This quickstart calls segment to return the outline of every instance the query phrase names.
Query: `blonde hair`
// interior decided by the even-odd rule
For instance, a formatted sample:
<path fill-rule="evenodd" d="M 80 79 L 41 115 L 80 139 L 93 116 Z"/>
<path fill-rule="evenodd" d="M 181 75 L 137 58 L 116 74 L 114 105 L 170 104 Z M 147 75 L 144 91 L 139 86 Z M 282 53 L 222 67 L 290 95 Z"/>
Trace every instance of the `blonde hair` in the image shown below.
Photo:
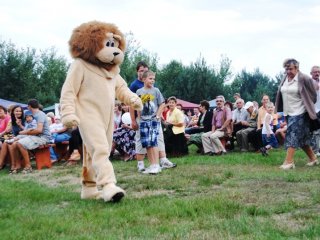
<path fill-rule="evenodd" d="M 142 75 L 142 79 L 144 79 L 148 77 L 150 75 L 155 75 L 153 76 L 157 75 L 153 72 L 154 71 L 149 70 L 145 71 Z"/>

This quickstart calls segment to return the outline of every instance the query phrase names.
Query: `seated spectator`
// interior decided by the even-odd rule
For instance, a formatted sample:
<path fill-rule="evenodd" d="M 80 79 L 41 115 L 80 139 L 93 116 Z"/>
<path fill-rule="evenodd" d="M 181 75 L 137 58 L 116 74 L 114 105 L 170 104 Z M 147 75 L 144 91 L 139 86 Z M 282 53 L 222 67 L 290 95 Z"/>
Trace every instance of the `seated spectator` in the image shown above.
<path fill-rule="evenodd" d="M 54 123 L 49 126 L 50 131 L 52 138 L 52 142 L 56 144 L 64 142 L 69 140 L 71 136 L 71 134 L 67 127 L 62 124 L 59 116 L 56 116 L 54 119 Z M 50 147 L 50 158 L 52 162 L 54 162 L 58 160 L 58 157 L 53 147 Z"/>
<path fill-rule="evenodd" d="M 73 127 L 71 130 L 71 136 L 69 139 L 69 145 L 68 152 L 70 156 L 67 162 L 66 166 L 68 166 L 77 165 L 81 159 L 81 155 L 79 151 L 81 149 L 82 141 L 81 135 L 79 130 L 78 127 Z"/>
<path fill-rule="evenodd" d="M 232 136 L 230 140 L 231 144 L 230 148 L 233 149 L 234 149 L 234 142 L 236 137 L 236 133 L 240 130 L 248 127 L 247 123 L 249 119 L 249 115 L 246 109 L 244 109 L 244 100 L 240 98 L 239 97 L 236 101 L 236 107 L 234 111 L 233 110 L 232 121 Z"/>
<path fill-rule="evenodd" d="M 287 122 L 285 121 L 279 121 L 279 128 L 276 130 L 275 134 L 279 144 L 282 145 L 284 144 L 285 137 L 287 129 Z"/>
<path fill-rule="evenodd" d="M 186 115 L 184 110 L 182 109 L 182 105 L 181 104 L 177 104 L 176 108 L 177 106 L 177 110 L 178 109 L 183 113 L 184 119 L 184 126 L 187 126 L 188 125 L 190 120 L 189 119 L 187 115 Z"/>
<path fill-rule="evenodd" d="M 114 111 L 114 129 L 116 129 L 120 127 L 122 112 L 122 107 L 120 102 L 118 102 L 115 104 Z"/>
<path fill-rule="evenodd" d="M 0 105 L 0 137 L 4 137 L 4 135 L 8 133 L 8 129 L 7 128 L 9 123 L 11 119 L 9 115 L 7 115 L 7 110 L 4 106 Z"/>
<path fill-rule="evenodd" d="M 10 151 L 10 156 L 14 161 L 18 161 L 22 156 L 25 166 L 22 173 L 31 173 L 32 171 L 28 150 L 32 150 L 37 148 L 42 145 L 48 144 L 50 142 L 51 136 L 47 120 L 46 114 L 39 110 L 39 102 L 35 99 L 31 99 L 28 103 L 28 109 L 31 110 L 34 118 L 37 122 L 37 129 L 29 129 L 21 131 L 20 134 L 24 135 L 28 135 L 28 136 L 18 140 L 12 144 L 12 151 Z"/>
<path fill-rule="evenodd" d="M 248 128 L 244 128 L 236 132 L 237 143 L 241 152 L 246 152 L 249 150 L 248 135 L 251 132 L 256 130 L 257 124 L 257 120 L 258 114 L 257 109 L 255 109 L 253 102 L 250 102 L 250 101 L 245 104 L 244 108 L 249 114 L 249 120 L 247 121 L 242 121 L 241 124 L 242 126 L 246 126 Z"/>
<path fill-rule="evenodd" d="M 226 137 L 226 136 L 230 137 L 232 133 L 231 130 L 231 121 L 232 117 L 231 110 L 224 106 L 225 101 L 224 97 L 220 95 L 216 97 L 216 102 L 217 106 L 213 114 L 212 123 L 212 127 L 211 131 L 203 134 L 201 138 L 202 138 L 202 142 L 204 150 L 204 154 L 209 155 L 218 155 L 225 154 L 226 150 L 222 143 L 221 144 L 220 138 Z"/>
<path fill-rule="evenodd" d="M 176 97 L 169 97 L 168 100 L 169 112 L 168 110 L 166 120 L 164 124 L 166 128 L 166 131 L 164 131 L 164 137 L 165 143 L 166 153 L 176 157 L 182 156 L 188 154 L 188 149 L 185 138 L 184 133 L 185 128 L 184 115 L 177 107 L 177 101 Z"/>
<path fill-rule="evenodd" d="M 54 123 L 55 122 L 54 118 L 55 120 L 55 114 L 53 112 L 49 112 L 46 114 L 48 118 L 49 117 L 51 119 L 51 123 Z"/>
<path fill-rule="evenodd" d="M 18 105 L 16 105 L 12 108 L 10 121 L 11 125 L 11 129 L 12 137 L 14 137 L 18 135 L 20 131 L 24 130 L 25 121 L 24 117 L 24 113 L 22 107 Z M 2 146 L 2 148 L 0 152 L 0 170 L 4 168 L 6 164 L 6 160 L 8 160 L 9 158 L 9 148 L 11 148 L 11 144 L 4 142 Z M 11 157 L 10 160 L 11 169 L 10 172 L 14 169 L 16 169 L 20 168 L 20 165 L 16 167 L 16 164 Z"/>
<path fill-rule="evenodd" d="M 197 128 L 198 127 L 197 125 L 200 114 L 200 112 L 199 108 L 194 108 L 193 111 L 194 111 L 194 115 L 192 116 L 191 120 L 187 126 L 186 127 L 185 133 L 186 132 L 188 134 L 196 133 L 197 132 L 192 132 L 193 128 Z"/>
<path fill-rule="evenodd" d="M 266 105 L 270 100 L 268 95 L 263 95 L 261 102 L 262 102 L 262 106 L 258 109 L 257 128 L 256 131 L 251 131 L 248 136 L 249 142 L 253 147 L 256 152 L 260 151 L 260 148 L 263 147 L 262 139 L 262 135 L 261 131 L 262 131 L 263 120 L 265 116 L 266 112 Z"/>
<path fill-rule="evenodd" d="M 135 157 L 135 136 L 136 132 L 133 129 L 131 125 L 131 120 L 128 106 L 124 106 L 122 107 L 123 111 L 122 118 L 121 117 L 120 127 L 116 129 L 115 130 L 113 134 L 113 144 L 111 154 L 112 156 L 114 152 L 116 149 L 122 156 L 123 154 L 123 160 L 126 161 L 133 160 Z"/>
<path fill-rule="evenodd" d="M 273 120 L 274 105 L 272 102 L 268 102 L 266 105 L 266 109 L 267 111 L 263 122 L 262 133 L 262 140 L 264 147 L 263 146 L 260 150 L 263 156 L 269 155 L 268 154 L 268 150 L 272 149 L 273 148 L 278 148 L 278 144 L 277 140 L 273 131 L 273 124 L 274 118 Z"/>
<path fill-rule="evenodd" d="M 189 140 L 188 144 L 195 144 L 198 148 L 198 153 L 201 153 L 203 150 L 201 137 L 203 133 L 210 132 L 212 128 L 212 122 L 213 112 L 209 110 L 210 105 L 208 101 L 204 100 L 200 102 L 200 104 L 199 109 L 201 114 L 200 115 L 196 126 L 198 126 L 198 127 L 193 129 L 198 131 L 197 133 L 189 134 L 191 135 L 186 134 L 186 136 Z"/>

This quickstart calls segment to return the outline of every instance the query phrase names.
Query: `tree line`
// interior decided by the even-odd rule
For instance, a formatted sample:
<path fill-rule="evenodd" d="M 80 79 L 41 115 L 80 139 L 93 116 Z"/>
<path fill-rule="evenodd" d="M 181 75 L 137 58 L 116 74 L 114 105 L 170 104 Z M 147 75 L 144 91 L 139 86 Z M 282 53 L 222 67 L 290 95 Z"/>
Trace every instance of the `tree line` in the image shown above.
<path fill-rule="evenodd" d="M 268 94 L 273 101 L 275 99 L 275 95 L 281 76 L 271 78 L 261 72 L 259 69 L 249 72 L 244 69 L 239 73 L 232 73 L 231 68 L 232 61 L 225 56 L 221 56 L 220 62 L 216 65 L 209 65 L 203 57 L 199 56 L 197 60 L 187 65 L 182 64 L 181 61 L 173 60 L 166 64 L 160 66 L 157 55 L 142 48 L 139 43 L 134 38 L 132 32 L 127 35 L 127 47 L 124 60 L 121 66 L 121 76 L 130 84 L 136 77 L 136 65 L 138 61 L 144 61 L 149 65 L 150 69 L 156 72 L 156 85 L 162 92 L 165 97 L 175 96 L 178 98 L 191 102 L 198 103 L 202 100 L 212 100 L 218 95 L 224 95 L 226 99 L 232 100 L 233 93 L 240 93 L 243 99 L 247 101 L 254 100 L 260 102 L 262 94 Z M 25 102 L 31 98 L 35 98 L 45 106 L 49 106 L 59 101 L 61 88 L 65 79 L 70 64 L 65 57 L 57 55 L 56 49 L 52 48 L 38 51 L 33 48 L 17 48 L 13 42 L 0 41 L 0 98 L 20 102 Z"/>

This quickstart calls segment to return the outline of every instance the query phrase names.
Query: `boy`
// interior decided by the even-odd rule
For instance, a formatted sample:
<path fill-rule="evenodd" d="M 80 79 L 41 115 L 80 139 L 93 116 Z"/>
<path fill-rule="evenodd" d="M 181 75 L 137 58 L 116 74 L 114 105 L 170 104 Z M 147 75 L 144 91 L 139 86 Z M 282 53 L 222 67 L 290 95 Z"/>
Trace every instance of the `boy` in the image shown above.
<path fill-rule="evenodd" d="M 154 87 L 155 77 L 155 73 L 151 71 L 147 71 L 142 74 L 142 79 L 144 83 L 144 87 L 137 90 L 137 95 L 142 99 L 143 107 L 142 111 L 138 113 L 138 117 L 141 119 L 139 129 L 141 137 L 140 139 L 141 143 L 136 144 L 142 144 L 142 147 L 147 148 L 147 155 L 150 163 L 150 167 L 146 169 L 143 173 L 148 174 L 156 174 L 161 172 L 161 168 L 159 164 L 158 134 L 159 136 L 161 114 L 165 106 L 165 100 L 162 95 L 159 89 Z"/>
<path fill-rule="evenodd" d="M 262 134 L 262 140 L 264 147 L 260 148 L 260 150 L 263 156 L 264 156 L 268 155 L 267 150 L 274 148 L 278 148 L 278 142 L 272 129 L 273 129 L 273 119 L 274 105 L 272 102 L 268 102 L 266 105 L 266 113 L 263 121 Z"/>

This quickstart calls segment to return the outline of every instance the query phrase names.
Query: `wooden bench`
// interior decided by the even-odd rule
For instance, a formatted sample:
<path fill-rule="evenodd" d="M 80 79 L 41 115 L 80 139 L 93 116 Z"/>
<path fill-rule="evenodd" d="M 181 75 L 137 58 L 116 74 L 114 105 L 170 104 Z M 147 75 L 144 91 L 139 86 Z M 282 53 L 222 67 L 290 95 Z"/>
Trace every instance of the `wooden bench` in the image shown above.
<path fill-rule="evenodd" d="M 42 145 L 37 148 L 33 150 L 32 151 L 35 157 L 36 165 L 37 169 L 40 170 L 44 167 L 52 168 L 52 165 L 50 157 L 50 151 L 49 149 L 52 144 L 45 144 L 47 145 Z"/>

